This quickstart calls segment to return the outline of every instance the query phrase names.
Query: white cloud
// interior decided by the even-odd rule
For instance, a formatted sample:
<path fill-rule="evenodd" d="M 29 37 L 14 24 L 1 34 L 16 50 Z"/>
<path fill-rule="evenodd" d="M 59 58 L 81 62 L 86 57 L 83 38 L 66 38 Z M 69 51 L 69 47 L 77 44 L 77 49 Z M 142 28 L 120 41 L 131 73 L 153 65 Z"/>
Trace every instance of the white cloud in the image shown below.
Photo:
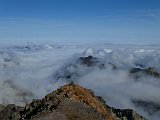
<path fill-rule="evenodd" d="M 57 47 L 53 45 L 41 45 L 35 47 L 39 49 L 24 50 L 25 46 L 21 47 L 17 49 L 16 47 L 4 48 L 0 50 L 0 104 L 5 103 L 6 104 L 10 103 L 14 103 L 18 105 L 23 105 L 27 102 L 29 102 L 34 98 L 42 98 L 48 93 L 56 89 L 60 86 L 66 84 L 68 81 L 64 79 L 58 79 L 54 76 L 58 73 L 62 75 L 67 73 L 66 72 L 74 74 L 73 78 L 81 85 L 94 90 L 96 95 L 102 96 L 110 106 L 113 106 L 119 108 L 130 108 L 150 119 L 156 119 L 158 120 L 159 116 L 158 112 L 152 115 L 148 115 L 144 109 L 135 107 L 132 100 L 138 100 L 142 101 L 151 102 L 160 105 L 160 86 L 160 81 L 159 79 L 144 75 L 137 80 L 136 80 L 129 74 L 129 70 L 133 67 L 136 67 L 136 64 L 140 64 L 147 68 L 148 67 L 153 67 L 160 71 L 160 49 L 152 46 L 136 46 L 132 47 L 116 46 L 89 46 L 65 46 Z M 74 66 L 78 57 L 92 55 L 99 58 L 100 64 L 104 64 L 106 67 L 105 69 L 101 69 L 96 65 L 90 68 L 79 64 L 75 67 Z M 111 65 L 107 63 L 112 63 L 120 69 L 113 70 Z M 70 67 L 66 66 L 70 65 Z"/>

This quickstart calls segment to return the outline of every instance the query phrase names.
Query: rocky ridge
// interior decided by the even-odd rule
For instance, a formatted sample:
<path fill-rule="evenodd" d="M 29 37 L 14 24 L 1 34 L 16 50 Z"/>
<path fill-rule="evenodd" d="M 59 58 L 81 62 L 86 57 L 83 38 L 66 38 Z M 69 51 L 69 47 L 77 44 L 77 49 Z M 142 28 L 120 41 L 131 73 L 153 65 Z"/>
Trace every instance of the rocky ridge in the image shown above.
<path fill-rule="evenodd" d="M 73 83 L 70 83 L 60 88 L 45 96 L 43 99 L 39 100 L 34 100 L 29 104 L 24 107 L 14 106 L 16 105 L 9 105 L 5 106 L 1 105 L 0 108 L 0 120 L 30 120 L 28 119 L 35 120 L 145 120 L 145 118 L 141 116 L 132 110 L 130 109 L 126 109 L 122 110 L 120 109 L 116 109 L 112 107 L 110 107 L 104 102 L 103 98 L 95 96 L 91 90 L 82 87 Z"/>

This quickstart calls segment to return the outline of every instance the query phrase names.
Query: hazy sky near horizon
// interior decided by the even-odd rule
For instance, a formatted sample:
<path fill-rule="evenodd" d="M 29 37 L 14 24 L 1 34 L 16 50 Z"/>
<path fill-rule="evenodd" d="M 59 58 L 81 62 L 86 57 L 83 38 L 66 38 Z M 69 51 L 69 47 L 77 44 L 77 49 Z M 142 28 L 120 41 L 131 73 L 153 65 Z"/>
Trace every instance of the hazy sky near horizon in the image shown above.
<path fill-rule="evenodd" d="M 156 44 L 160 44 L 160 0 L 0 0 L 0 44 L 16 44 L 28 42 L 37 43 L 57 43 L 68 44 L 99 43 L 122 43 Z"/>

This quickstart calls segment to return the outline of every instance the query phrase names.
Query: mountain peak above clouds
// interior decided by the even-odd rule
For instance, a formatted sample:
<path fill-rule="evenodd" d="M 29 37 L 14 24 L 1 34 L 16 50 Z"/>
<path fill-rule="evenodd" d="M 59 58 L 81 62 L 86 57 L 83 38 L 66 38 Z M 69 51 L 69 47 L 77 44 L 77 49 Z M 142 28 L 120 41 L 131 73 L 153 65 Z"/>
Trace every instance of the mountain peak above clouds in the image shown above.
<path fill-rule="evenodd" d="M 144 120 L 146 119 L 139 115 L 137 113 L 130 109 L 123 109 L 125 110 L 116 109 L 105 104 L 103 98 L 95 96 L 91 90 L 82 87 L 72 82 L 72 83 L 66 85 L 61 87 L 60 88 L 45 96 L 43 99 L 39 100 L 34 100 L 29 104 L 24 107 L 21 107 L 13 105 L 3 106 L 2 104 L 0 107 L 0 119 L 3 120 L 10 120 L 8 119 L 17 120 L 25 120 L 29 119 L 34 120 L 90 120 L 88 119 L 95 120 Z"/>

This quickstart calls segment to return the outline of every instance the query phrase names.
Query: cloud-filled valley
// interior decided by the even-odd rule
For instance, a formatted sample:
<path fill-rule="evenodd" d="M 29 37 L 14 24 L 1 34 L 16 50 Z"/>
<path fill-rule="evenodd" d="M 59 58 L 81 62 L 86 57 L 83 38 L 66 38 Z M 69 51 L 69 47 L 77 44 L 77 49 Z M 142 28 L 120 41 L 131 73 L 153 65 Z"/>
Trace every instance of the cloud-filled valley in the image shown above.
<path fill-rule="evenodd" d="M 69 46 L 52 45 L 46 44 L 48 45 L 35 45 L 17 46 L 1 47 L 0 50 L 0 104 L 9 104 L 24 105 L 30 102 L 36 98 L 41 98 L 52 91 L 65 84 L 72 81 L 90 89 L 94 91 L 96 95 L 101 96 L 105 99 L 107 104 L 114 107 L 119 108 L 129 108 L 133 109 L 145 117 L 149 119 L 153 119 L 157 120 L 160 116 L 160 70 L 160 49 L 156 46 L 142 46 L 138 45 L 134 46 L 110 45 L 98 45 L 100 46 L 88 45 L 75 46 L 71 45 Z"/>

